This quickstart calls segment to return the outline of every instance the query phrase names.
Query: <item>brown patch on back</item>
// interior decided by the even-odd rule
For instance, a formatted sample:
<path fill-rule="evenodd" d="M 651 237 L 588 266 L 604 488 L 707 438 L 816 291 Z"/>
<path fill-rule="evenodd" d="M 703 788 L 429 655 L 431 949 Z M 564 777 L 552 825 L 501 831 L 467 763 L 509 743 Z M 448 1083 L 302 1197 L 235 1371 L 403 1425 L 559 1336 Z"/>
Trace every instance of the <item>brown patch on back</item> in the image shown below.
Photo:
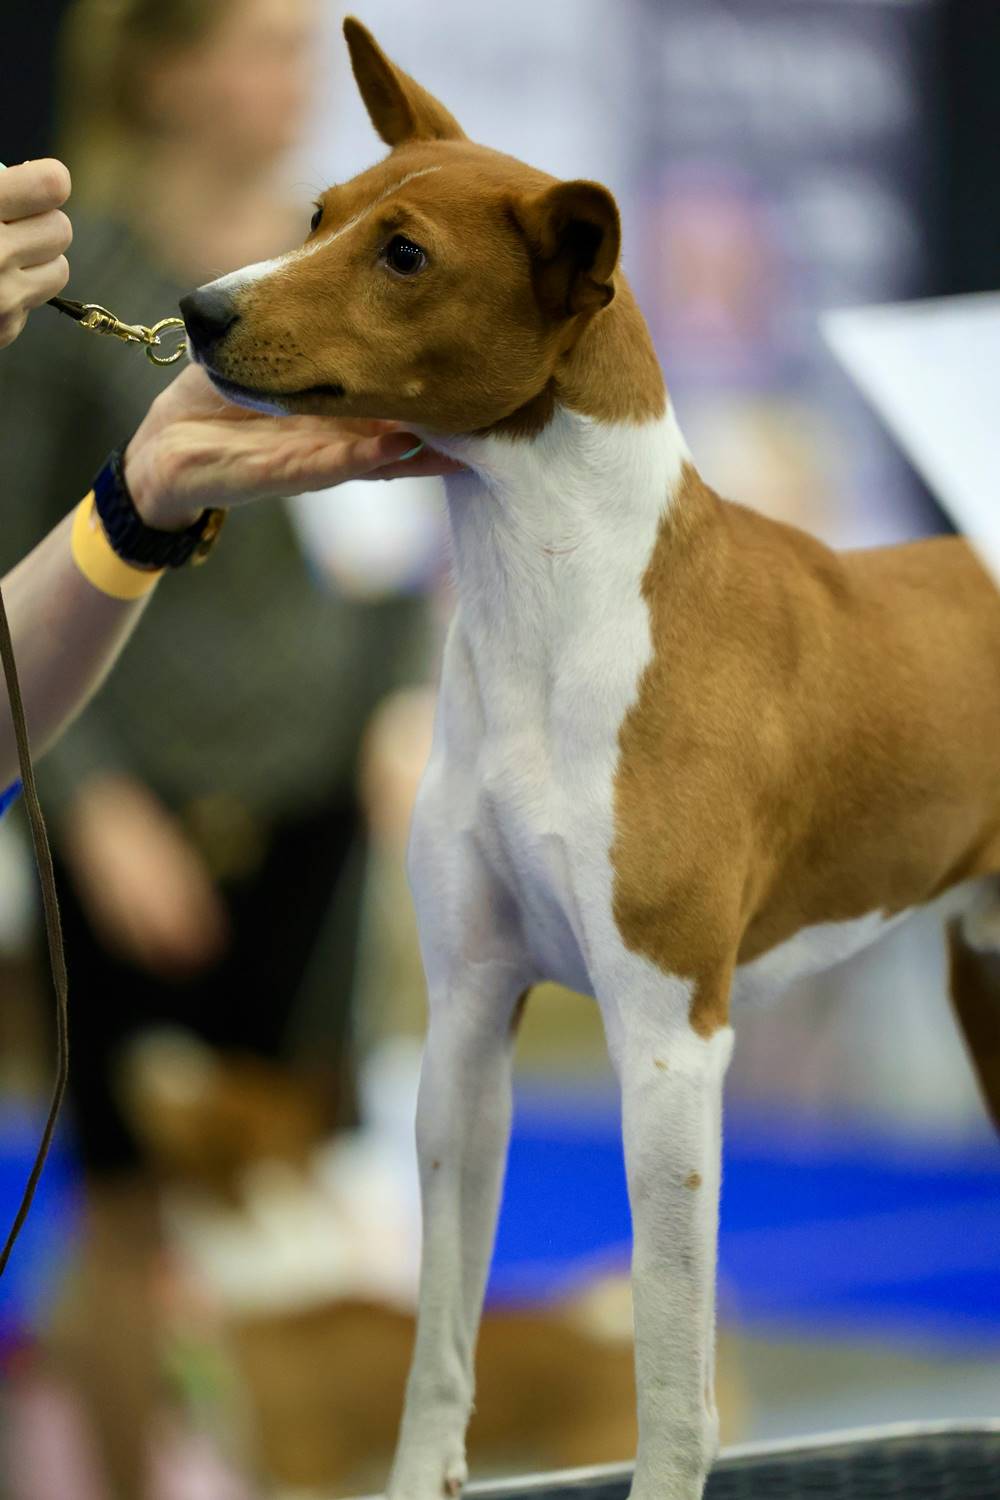
<path fill-rule="evenodd" d="M 699 1189 L 703 1181 L 701 1176 L 697 1171 L 693 1171 L 684 1179 L 683 1186 L 688 1189 L 693 1190 Z"/>
<path fill-rule="evenodd" d="M 625 945 L 694 984 L 691 1025 L 706 1038 L 726 1022 L 731 971 L 812 925 L 919 906 L 961 880 L 1000 869 L 1000 596 L 967 545 L 954 537 L 841 555 L 796 529 L 720 500 L 688 465 L 663 523 L 641 587 L 649 609 L 653 653 L 621 728 L 615 785 L 614 916 Z"/>
<path fill-rule="evenodd" d="M 953 1003 L 992 1122 L 1000 1133 L 1000 953 L 982 953 L 966 942 L 959 922 L 949 925 L 950 990 Z"/>

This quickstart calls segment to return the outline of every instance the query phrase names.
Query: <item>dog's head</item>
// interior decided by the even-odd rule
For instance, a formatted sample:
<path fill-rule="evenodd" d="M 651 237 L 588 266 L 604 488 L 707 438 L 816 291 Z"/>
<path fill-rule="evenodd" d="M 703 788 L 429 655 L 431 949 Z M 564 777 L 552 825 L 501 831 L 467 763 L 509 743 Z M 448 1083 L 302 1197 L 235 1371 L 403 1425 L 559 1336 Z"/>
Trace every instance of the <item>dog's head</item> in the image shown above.
<path fill-rule="evenodd" d="M 280 259 L 249 267 L 199 289 L 181 302 L 193 354 L 228 398 L 267 410 L 395 419 L 447 434 L 536 425 L 548 413 L 557 369 L 586 326 L 614 297 L 620 235 L 617 207 L 607 189 L 586 181 L 563 182 L 470 141 L 445 107 L 388 59 L 362 24 L 349 18 L 344 27 L 357 84 L 375 128 L 392 151 L 380 164 L 322 195 L 304 246 Z"/>

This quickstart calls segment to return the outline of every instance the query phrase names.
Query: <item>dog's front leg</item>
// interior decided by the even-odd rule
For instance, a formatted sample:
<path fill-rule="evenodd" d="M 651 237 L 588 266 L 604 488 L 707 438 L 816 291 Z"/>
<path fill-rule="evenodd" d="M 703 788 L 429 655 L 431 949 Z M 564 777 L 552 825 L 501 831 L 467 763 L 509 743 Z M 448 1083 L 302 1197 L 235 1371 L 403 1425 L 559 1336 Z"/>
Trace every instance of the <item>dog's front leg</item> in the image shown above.
<path fill-rule="evenodd" d="M 705 1040 L 686 1025 L 686 1009 L 665 995 L 633 1017 L 616 1010 L 608 1035 L 621 1083 L 625 1156 L 633 1223 L 633 1285 L 639 1437 L 632 1500 L 699 1500 L 718 1445 L 718 1421 L 714 1396 L 715 1278 L 721 1147 L 721 1096 L 733 1038 L 727 1026 Z"/>
<path fill-rule="evenodd" d="M 466 1478 L 465 1433 L 472 1405 L 474 1348 L 493 1240 L 511 1119 L 512 1023 L 519 991 L 511 985 L 509 969 L 468 974 L 445 993 L 432 994 L 430 1022 L 419 1090 L 417 1136 L 423 1216 L 423 1244 L 417 1333 L 398 1448 L 388 1489 L 391 1500 L 436 1500 L 459 1492 Z"/>

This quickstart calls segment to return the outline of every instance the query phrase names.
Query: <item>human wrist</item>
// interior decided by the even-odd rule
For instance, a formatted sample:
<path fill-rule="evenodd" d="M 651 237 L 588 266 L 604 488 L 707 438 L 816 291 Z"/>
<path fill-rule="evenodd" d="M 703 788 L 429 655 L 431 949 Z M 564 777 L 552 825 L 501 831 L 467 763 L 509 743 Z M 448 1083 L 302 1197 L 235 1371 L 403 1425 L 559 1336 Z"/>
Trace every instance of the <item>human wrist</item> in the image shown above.
<path fill-rule="evenodd" d="M 170 483 L 170 466 L 157 453 L 155 439 L 145 438 L 141 427 L 126 447 L 123 457 L 122 472 L 135 508 L 144 524 L 158 531 L 183 531 L 199 520 L 204 508 L 193 506 L 177 495 Z"/>
<path fill-rule="evenodd" d="M 112 452 L 94 480 L 93 499 L 105 535 L 113 553 L 127 565 L 141 570 L 171 568 L 203 562 L 213 548 L 226 515 L 222 509 L 204 506 L 186 526 L 177 525 L 184 511 L 169 501 L 178 492 L 163 476 L 162 455 L 139 448 L 140 462 L 133 462 L 126 478 L 126 446 Z M 142 510 L 130 488 L 130 480 L 138 485 Z"/>

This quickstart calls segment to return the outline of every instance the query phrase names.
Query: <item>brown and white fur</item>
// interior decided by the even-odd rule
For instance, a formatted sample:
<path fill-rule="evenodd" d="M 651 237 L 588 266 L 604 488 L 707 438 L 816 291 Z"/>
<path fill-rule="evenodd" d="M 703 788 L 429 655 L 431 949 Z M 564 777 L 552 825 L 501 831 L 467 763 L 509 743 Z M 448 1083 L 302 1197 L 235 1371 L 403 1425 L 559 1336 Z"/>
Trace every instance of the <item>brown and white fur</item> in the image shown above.
<path fill-rule="evenodd" d="M 473 1397 L 473 1349 L 491 1247 L 510 1121 L 512 1037 L 523 995 L 545 977 L 597 997 L 620 1084 L 632 1219 L 639 1437 L 633 1495 L 643 1500 L 697 1500 L 717 1446 L 713 1372 L 715 1251 L 723 1080 L 732 1047 L 731 1009 L 859 951 L 910 910 L 945 897 L 951 915 L 956 995 L 994 1115 L 1000 1113 L 1000 990 L 987 972 L 1000 940 L 1000 598 L 967 546 L 953 538 L 840 557 L 805 534 L 720 500 L 698 477 L 669 403 L 645 326 L 619 269 L 619 217 L 609 192 L 590 182 L 563 183 L 467 140 L 451 115 L 388 60 L 357 21 L 345 25 L 357 81 L 376 129 L 393 150 L 381 164 L 324 194 L 315 228 L 300 251 L 212 283 L 185 302 L 194 353 L 227 395 L 270 410 L 400 419 L 467 467 L 446 482 L 459 600 L 445 651 L 435 742 L 415 813 L 409 862 L 429 989 L 430 1019 L 417 1122 L 425 1233 L 419 1327 L 390 1494 L 396 1500 L 439 1500 L 466 1480 L 465 1431 Z M 400 234 L 422 253 L 397 252 Z"/>

